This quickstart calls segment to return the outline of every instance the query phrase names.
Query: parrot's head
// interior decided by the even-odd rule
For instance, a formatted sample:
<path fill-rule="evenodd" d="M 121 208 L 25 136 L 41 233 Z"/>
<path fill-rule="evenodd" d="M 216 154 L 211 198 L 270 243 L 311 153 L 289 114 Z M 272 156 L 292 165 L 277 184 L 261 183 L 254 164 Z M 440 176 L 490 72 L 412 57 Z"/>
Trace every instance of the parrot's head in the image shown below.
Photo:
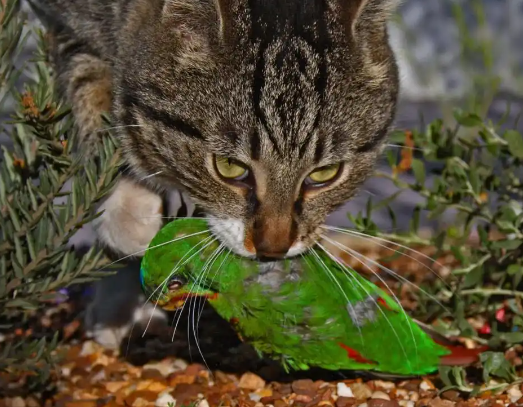
<path fill-rule="evenodd" d="M 208 298 L 214 295 L 212 291 L 204 289 L 198 285 L 191 282 L 187 283 L 188 279 L 180 275 L 174 275 L 159 282 L 147 277 L 149 276 L 142 267 L 140 274 L 140 278 L 142 287 L 149 301 L 155 303 L 164 310 L 171 311 L 175 311 L 181 308 L 187 299 L 197 297 L 204 297 Z"/>

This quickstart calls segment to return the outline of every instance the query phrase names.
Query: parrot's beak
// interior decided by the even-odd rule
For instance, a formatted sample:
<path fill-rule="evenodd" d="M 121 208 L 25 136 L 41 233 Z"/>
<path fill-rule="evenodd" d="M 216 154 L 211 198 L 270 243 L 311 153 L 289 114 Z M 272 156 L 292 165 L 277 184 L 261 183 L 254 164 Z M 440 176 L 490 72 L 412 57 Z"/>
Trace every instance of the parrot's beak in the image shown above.
<path fill-rule="evenodd" d="M 171 298 L 164 302 L 158 302 L 158 305 L 163 309 L 167 311 L 175 311 L 179 309 L 185 304 L 186 300 L 187 299 L 181 298 L 179 298 L 180 296 L 172 298 Z"/>
<path fill-rule="evenodd" d="M 209 296 L 205 294 L 196 293 L 178 292 L 174 292 L 168 294 L 165 299 L 158 300 L 158 305 L 163 309 L 167 311 L 175 311 L 181 308 L 189 298 L 196 298 L 203 297 L 208 298 Z"/>

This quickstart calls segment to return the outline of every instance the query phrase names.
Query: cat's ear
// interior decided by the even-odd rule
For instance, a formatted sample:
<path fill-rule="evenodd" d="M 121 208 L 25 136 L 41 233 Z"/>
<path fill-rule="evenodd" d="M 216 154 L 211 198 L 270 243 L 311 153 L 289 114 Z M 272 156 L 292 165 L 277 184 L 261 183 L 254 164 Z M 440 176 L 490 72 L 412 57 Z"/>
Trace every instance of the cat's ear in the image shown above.
<path fill-rule="evenodd" d="M 339 3 L 343 11 L 344 18 L 344 22 L 349 29 L 352 36 L 358 38 L 359 27 L 383 27 L 396 9 L 401 1 L 399 0 L 340 0 Z"/>

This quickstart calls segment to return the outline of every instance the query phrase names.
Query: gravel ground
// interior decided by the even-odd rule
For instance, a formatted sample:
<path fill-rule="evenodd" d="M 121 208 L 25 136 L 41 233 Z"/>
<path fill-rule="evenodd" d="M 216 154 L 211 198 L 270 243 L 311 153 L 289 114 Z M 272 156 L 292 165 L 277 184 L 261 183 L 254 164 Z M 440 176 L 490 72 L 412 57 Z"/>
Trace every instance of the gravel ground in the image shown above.
<path fill-rule="evenodd" d="M 452 390 L 441 392 L 443 386 L 437 375 L 411 378 L 373 375 L 363 372 L 339 372 L 316 369 L 288 374 L 274 361 L 259 358 L 249 344 L 241 342 L 228 323 L 218 317 L 211 307 L 206 306 L 199 324 L 198 337 L 201 355 L 196 346 L 191 325 L 183 323 L 188 318 L 183 314 L 175 336 L 171 324 L 157 324 L 149 327 L 144 336 L 144 326 L 136 326 L 117 351 L 105 350 L 85 336 L 82 315 L 89 294 L 81 286 L 71 292 L 69 301 L 36 311 L 26 322 L 18 321 L 17 328 L 0 336 L 0 341 L 7 342 L 29 336 L 36 339 L 59 333 L 62 343 L 53 353 L 61 359 L 46 391 L 23 395 L 15 394 L 23 381 L 13 381 L 9 376 L 0 374 L 0 387 L 10 391 L 9 398 L 0 399 L 0 407 L 34 407 L 41 406 L 88 407 L 115 406 L 148 407 L 167 407 L 171 402 L 178 406 L 197 406 L 282 407 L 286 406 L 425 407 L 515 407 L 523 405 L 522 387 L 515 385 L 498 394 L 486 392 L 474 397 Z M 417 284 L 429 284 L 437 277 L 428 270 L 425 257 L 434 253 L 428 248 L 421 248 L 422 255 L 401 256 L 383 263 Z M 339 237 L 338 241 L 348 244 L 374 261 L 390 255 L 390 248 L 349 241 Z M 410 292 L 390 278 L 386 281 L 396 292 L 404 308 L 411 313 L 417 309 Z M 438 258 L 439 265 L 433 266 L 433 271 L 444 278 L 455 262 L 451 255 L 445 254 Z M 523 378 L 523 346 L 517 346 L 506 352 L 506 357 L 518 368 Z M 338 252 L 338 256 L 357 271 L 372 279 L 370 270 Z M 460 338 L 450 338 L 466 347 L 477 347 L 474 342 Z M 481 321 L 470 319 L 469 323 L 479 329 Z"/>

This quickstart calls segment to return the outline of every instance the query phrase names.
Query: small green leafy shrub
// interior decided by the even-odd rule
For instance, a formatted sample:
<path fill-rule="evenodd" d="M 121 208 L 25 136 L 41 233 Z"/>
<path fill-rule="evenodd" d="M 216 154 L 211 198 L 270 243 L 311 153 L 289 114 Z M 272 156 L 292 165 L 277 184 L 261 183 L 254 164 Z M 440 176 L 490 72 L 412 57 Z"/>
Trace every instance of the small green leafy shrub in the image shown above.
<path fill-rule="evenodd" d="M 0 1 L 0 108 L 8 98 L 14 99 L 16 106 L 12 119 L 1 124 L 0 131 L 13 143 L 9 148 L 3 146 L 0 161 L 0 330 L 6 334 L 12 332 L 14 324 L 24 320 L 30 313 L 60 298 L 59 290 L 72 284 L 91 280 L 105 274 L 97 271 L 108 262 L 99 248 L 94 247 L 82 256 L 67 244 L 78 230 L 97 216 L 95 205 L 111 188 L 116 176 L 120 159 L 115 142 L 108 133 L 100 136 L 98 161 L 83 162 L 73 153 L 76 147 L 76 139 L 69 110 L 61 103 L 55 91 L 54 82 L 44 57 L 42 36 L 40 36 L 40 49 L 34 60 L 19 69 L 14 62 L 24 42 L 23 29 L 25 16 L 20 13 L 18 0 Z M 43 339 L 37 341 L 25 340 L 18 343 L 0 342 L 0 381 L 10 375 L 29 378 L 26 383 L 30 389 L 51 378 L 50 352 L 56 344 L 56 337 L 50 341 Z M 26 81 L 22 93 L 13 88 L 23 71 L 34 78 Z"/>
<path fill-rule="evenodd" d="M 435 258 L 445 252 L 451 252 L 459 264 L 446 279 L 437 279 L 424 289 L 436 298 L 440 304 L 419 293 L 417 313 L 420 319 L 439 319 L 438 327 L 443 333 L 470 338 L 498 352 L 504 351 L 514 345 L 523 343 L 523 136 L 515 130 L 500 131 L 496 125 L 473 114 L 455 111 L 457 125 L 451 128 L 438 121 L 431 124 L 422 132 L 397 132 L 392 137 L 392 142 L 403 146 L 400 161 L 396 150 L 389 149 L 386 154 L 391 171 L 377 174 L 390 180 L 399 189 L 397 193 L 382 201 L 374 203 L 369 199 L 366 213 L 350 217 L 357 230 L 376 236 L 409 245 L 434 246 L 437 250 Z M 388 208 L 393 230 L 397 230 L 396 216 L 389 205 L 405 190 L 415 191 L 421 198 L 414 210 L 409 230 L 403 233 L 387 233 L 380 231 L 372 219 L 374 209 Z M 482 356 L 484 381 L 488 382 L 491 376 L 508 383 L 518 377 L 501 353 L 485 352 Z M 465 372 L 462 368 L 442 369 L 442 378 L 446 385 L 470 391 L 474 389 L 466 384 Z M 441 219 L 445 215 L 452 220 L 437 230 L 430 239 L 421 237 L 420 224 L 421 215 L 433 220 Z M 486 320 L 483 329 L 474 329 L 468 321 L 479 316 Z M 413 182 L 408 182 L 400 175 L 405 172 L 412 174 Z"/>

